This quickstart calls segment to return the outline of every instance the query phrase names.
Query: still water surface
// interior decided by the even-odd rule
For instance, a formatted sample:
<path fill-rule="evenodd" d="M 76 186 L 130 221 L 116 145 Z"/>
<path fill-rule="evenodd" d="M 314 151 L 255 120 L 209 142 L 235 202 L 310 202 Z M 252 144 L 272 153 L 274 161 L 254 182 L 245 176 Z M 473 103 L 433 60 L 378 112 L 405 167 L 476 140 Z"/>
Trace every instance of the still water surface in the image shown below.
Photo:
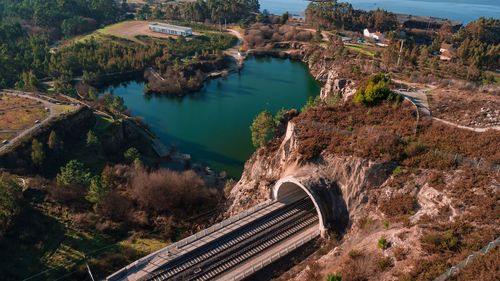
<path fill-rule="evenodd" d="M 272 58 L 248 59 L 240 74 L 232 74 L 226 78 L 209 81 L 200 92 L 181 98 L 177 98 L 161 96 L 147 96 L 143 95 L 144 83 L 132 81 L 118 85 L 111 86 L 104 90 L 124 98 L 126 104 L 134 116 L 141 116 L 165 144 L 174 144 L 181 152 L 191 154 L 194 160 L 202 162 L 217 171 L 225 171 L 234 178 L 239 178 L 245 162 L 255 150 L 251 143 L 251 136 L 249 128 L 254 117 L 263 110 L 268 110 L 275 113 L 282 108 L 301 108 L 310 96 L 318 96 L 320 89 L 319 85 L 309 73 L 307 67 L 302 63 Z"/>
<path fill-rule="evenodd" d="M 480 17 L 489 17 L 500 18 L 500 0 L 339 0 L 339 2 L 350 2 L 355 9 L 371 10 L 381 8 L 392 12 L 426 16 L 431 16 L 445 18 L 462 21 L 465 24 Z M 266 9 L 274 14 L 281 14 L 288 10 L 291 14 L 303 15 L 309 1 L 303 0 L 260 0 L 261 5 L 261 9 Z"/>

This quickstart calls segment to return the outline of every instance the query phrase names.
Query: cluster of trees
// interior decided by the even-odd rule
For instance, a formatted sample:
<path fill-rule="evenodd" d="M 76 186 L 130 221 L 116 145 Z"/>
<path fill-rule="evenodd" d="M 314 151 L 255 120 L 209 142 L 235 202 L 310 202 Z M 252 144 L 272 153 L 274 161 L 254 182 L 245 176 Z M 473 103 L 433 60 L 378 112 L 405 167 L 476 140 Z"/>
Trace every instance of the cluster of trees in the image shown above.
<path fill-rule="evenodd" d="M 353 9 L 352 5 L 348 3 L 340 3 L 335 0 L 327 1 L 310 2 L 306 11 L 306 21 L 310 24 L 316 27 L 327 28 L 333 28 L 356 31 L 362 31 L 365 27 L 374 28 L 382 32 L 394 30 L 397 26 L 397 20 L 395 15 L 386 11 L 378 9 L 374 11 L 365 11 Z"/>
<path fill-rule="evenodd" d="M 450 30 L 442 30 L 436 34 L 430 44 L 418 44 L 411 38 L 405 39 L 403 51 L 400 54 L 401 44 L 401 40 L 392 40 L 388 48 L 385 48 L 381 55 L 381 60 L 388 69 L 398 66 L 403 68 L 401 70 L 413 71 L 412 80 L 414 75 L 424 77 L 431 74 L 435 77 L 448 77 L 465 79 L 470 81 L 486 83 L 490 83 L 494 82 L 492 75 L 488 75 L 486 71 L 494 71 L 500 67 L 500 40 L 498 34 L 498 26 L 500 26 L 500 20 L 480 18 L 454 33 Z M 440 48 L 444 42 L 451 47 L 452 61 L 443 63 L 439 59 Z M 400 65 L 397 64 L 399 58 Z"/>
<path fill-rule="evenodd" d="M 56 185 L 48 190 L 51 197 L 57 201 L 69 207 L 88 206 L 90 211 L 99 218 L 101 225 L 97 227 L 97 222 L 93 222 L 86 227 L 93 226 L 107 231 L 122 227 L 129 230 L 133 228 L 140 229 L 141 226 L 154 227 L 158 229 L 159 233 L 170 239 L 174 234 L 171 229 L 172 220 L 183 219 L 205 210 L 210 210 L 216 207 L 220 199 L 220 192 L 207 186 L 203 180 L 193 171 L 178 172 L 162 169 L 151 171 L 147 170 L 141 165 L 136 162 L 141 157 L 136 149 L 131 148 L 125 154 L 134 159 L 134 165 L 128 166 L 121 165 L 105 167 L 101 173 L 96 175 L 91 173 L 87 167 L 79 161 L 73 160 L 61 168 L 56 178 Z"/>
<path fill-rule="evenodd" d="M 453 36 L 452 43 L 457 46 L 457 56 L 460 64 L 467 65 L 471 65 L 476 67 L 480 70 L 489 70 L 494 71 L 500 68 L 500 19 L 491 19 L 482 18 L 470 23 L 464 28 L 460 30 Z"/>
<path fill-rule="evenodd" d="M 49 74 L 54 77 L 81 75 L 86 71 L 86 79 L 91 79 L 99 75 L 120 73 L 130 71 L 136 71 L 144 69 L 147 64 L 152 63 L 154 59 L 162 54 L 162 46 L 158 44 L 154 43 L 150 45 L 128 44 L 123 44 L 110 40 L 97 40 L 93 37 L 88 40 L 74 44 L 62 49 L 51 56 L 48 68 Z"/>
<path fill-rule="evenodd" d="M 254 119 L 250 127 L 253 145 L 257 148 L 263 146 L 273 138 L 277 133 L 279 127 L 286 115 L 290 111 L 283 108 L 277 112 L 274 117 L 269 111 L 264 111 L 258 114 Z"/>
<path fill-rule="evenodd" d="M 68 36 L 83 31 L 89 30 L 89 28 L 95 28 L 98 24 L 110 22 L 116 20 L 121 14 L 121 8 L 116 1 L 98 0 L 3 0 L 1 2 L 3 7 L 0 11 L 1 16 L 6 19 L 13 18 L 19 18 L 30 22 L 34 26 L 50 30 L 51 35 L 55 35 L 63 33 Z"/>
<path fill-rule="evenodd" d="M 356 93 L 354 97 L 354 102 L 358 104 L 364 104 L 370 106 L 376 105 L 383 101 L 389 100 L 390 101 L 401 101 L 402 97 L 395 93 L 390 90 L 390 85 L 391 81 L 390 77 L 382 73 L 379 73 L 369 78 L 365 86 L 360 88 Z"/>
<path fill-rule="evenodd" d="M 177 16 L 180 18 L 201 22 L 209 21 L 213 23 L 236 22 L 255 17 L 255 14 L 259 13 L 260 5 L 258 0 L 198 0 L 194 1 L 186 1 L 179 7 Z"/>
<path fill-rule="evenodd" d="M 164 41 L 152 42 L 143 45 L 129 42 L 124 44 L 111 40 L 98 40 L 92 38 L 84 42 L 80 42 L 64 48 L 52 56 L 48 67 L 50 75 L 54 77 L 62 77 L 76 75 L 83 75 L 83 79 L 90 83 L 98 77 L 109 74 L 116 74 L 135 71 L 142 71 L 148 66 L 154 66 L 159 69 L 174 62 L 178 64 L 183 64 L 180 60 L 186 57 L 215 53 L 228 48 L 234 43 L 234 37 L 226 35 L 216 34 L 210 34 L 205 36 L 198 36 L 188 42 L 183 36 L 176 39 L 170 38 Z"/>
<path fill-rule="evenodd" d="M 22 190 L 19 181 L 13 176 L 9 174 L 5 173 L 0 173 L 0 239 L 2 238 L 8 228 L 12 223 L 15 218 L 20 212 L 21 208 L 22 196 Z"/>
<path fill-rule="evenodd" d="M 13 87 L 17 81 L 25 81 L 19 85 L 20 89 L 34 90 L 31 84 L 25 82 L 48 76 L 49 62 L 58 63 L 51 58 L 48 47 L 55 39 L 59 39 L 62 35 L 69 36 L 96 28 L 100 24 L 114 21 L 121 15 L 122 11 L 115 1 L 97 0 L 0 0 L 0 88 Z"/>
<path fill-rule="evenodd" d="M 418 80 L 427 79 L 427 77 L 456 77 L 476 82 L 489 83 L 494 83 L 496 78 L 491 74 L 487 74 L 487 71 L 494 71 L 500 67 L 500 20 L 481 18 L 470 23 L 456 32 L 450 24 L 444 24 L 439 31 L 417 33 L 409 32 L 404 44 L 403 52 L 400 53 L 401 43 L 394 32 L 397 28 L 397 21 L 394 14 L 381 10 L 367 12 L 353 9 L 349 3 L 342 3 L 332 0 L 333 1 L 313 2 L 308 6 L 306 13 L 307 22 L 318 28 L 333 28 L 360 32 L 367 26 L 387 33 L 387 38 L 392 40 L 388 47 L 382 52 L 376 54 L 376 58 L 380 58 L 387 71 L 395 67 L 400 67 L 404 71 L 409 70 L 413 79 Z M 446 43 L 452 46 L 451 50 L 453 58 L 451 62 L 447 62 L 445 67 L 439 60 L 439 54 L 442 43 Z"/>
<path fill-rule="evenodd" d="M 23 73 L 31 72 L 32 76 L 39 77 L 45 75 L 49 59 L 49 39 L 43 35 L 38 35 L 28 36 L 27 32 L 23 29 L 19 23 L 7 23 L 1 20 L 0 25 L 0 88 L 12 87 L 21 77 Z"/>
<path fill-rule="evenodd" d="M 316 34 L 313 32 L 305 30 L 298 30 L 295 26 L 283 25 L 274 25 L 270 24 L 256 23 L 251 26 L 245 30 L 245 43 L 245 48 L 249 49 L 257 47 L 261 47 L 268 43 L 272 42 L 295 41 L 308 42 L 314 39 L 321 38 L 321 35 Z"/>

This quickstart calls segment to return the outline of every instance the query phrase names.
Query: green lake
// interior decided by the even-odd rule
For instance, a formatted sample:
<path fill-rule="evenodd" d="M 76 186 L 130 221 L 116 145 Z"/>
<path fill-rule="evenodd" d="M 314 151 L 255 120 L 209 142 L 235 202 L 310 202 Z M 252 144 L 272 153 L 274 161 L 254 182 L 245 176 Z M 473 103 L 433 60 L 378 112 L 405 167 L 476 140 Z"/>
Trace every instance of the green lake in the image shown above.
<path fill-rule="evenodd" d="M 144 82 L 132 81 L 107 87 L 103 92 L 110 92 L 123 98 L 132 115 L 142 117 L 159 138 L 167 145 L 174 144 L 179 152 L 191 155 L 194 161 L 201 162 L 218 172 L 226 171 L 228 175 L 234 178 L 240 178 L 245 162 L 255 150 L 251 142 L 251 134 L 249 128 L 255 116 L 263 110 L 270 110 L 273 114 L 282 108 L 295 108 L 300 109 L 306 102 L 308 98 L 319 95 L 320 86 L 309 73 L 306 65 L 299 62 L 274 58 L 253 58 L 246 61 L 244 67 L 240 73 L 234 73 L 225 78 L 208 81 L 202 90 L 182 98 L 163 96 L 147 96 L 143 94 Z"/>

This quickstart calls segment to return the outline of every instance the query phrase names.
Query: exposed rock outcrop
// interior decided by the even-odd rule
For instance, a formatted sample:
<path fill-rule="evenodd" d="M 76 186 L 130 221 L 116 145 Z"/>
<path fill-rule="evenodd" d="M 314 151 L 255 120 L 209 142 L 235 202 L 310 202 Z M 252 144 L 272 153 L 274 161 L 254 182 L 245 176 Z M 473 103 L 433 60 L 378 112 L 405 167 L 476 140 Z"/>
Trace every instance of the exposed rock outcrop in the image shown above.
<path fill-rule="evenodd" d="M 233 189 L 231 193 L 232 204 L 229 210 L 229 214 L 235 214 L 250 207 L 270 198 L 273 185 L 280 179 L 288 176 L 292 176 L 308 186 L 320 185 L 326 189 L 334 185 L 338 186 L 351 218 L 357 215 L 363 202 L 367 201 L 367 191 L 370 187 L 379 186 L 387 179 L 395 165 L 394 163 L 378 163 L 357 157 L 322 154 L 320 158 L 312 162 L 303 161 L 296 150 L 300 144 L 296 136 L 295 126 L 292 119 L 288 124 L 286 133 L 280 145 L 275 151 L 269 152 L 265 148 L 261 149 L 246 163 L 244 172 L 241 179 Z"/>

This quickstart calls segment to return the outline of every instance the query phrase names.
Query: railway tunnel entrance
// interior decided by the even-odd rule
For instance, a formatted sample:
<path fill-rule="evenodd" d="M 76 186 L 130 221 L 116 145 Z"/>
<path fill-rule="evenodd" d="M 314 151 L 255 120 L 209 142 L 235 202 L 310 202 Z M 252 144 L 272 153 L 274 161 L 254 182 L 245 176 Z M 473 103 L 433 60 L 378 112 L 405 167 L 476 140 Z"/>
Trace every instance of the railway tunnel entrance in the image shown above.
<path fill-rule="evenodd" d="M 281 203 L 290 204 L 307 196 L 313 203 L 318 214 L 319 220 L 319 226 L 322 236 L 330 229 L 334 229 L 340 233 L 343 233 L 349 222 L 349 217 L 346 205 L 339 187 L 334 183 L 322 181 L 311 183 L 305 185 L 297 179 L 293 177 L 287 177 L 278 181 L 273 188 L 273 199 Z"/>

